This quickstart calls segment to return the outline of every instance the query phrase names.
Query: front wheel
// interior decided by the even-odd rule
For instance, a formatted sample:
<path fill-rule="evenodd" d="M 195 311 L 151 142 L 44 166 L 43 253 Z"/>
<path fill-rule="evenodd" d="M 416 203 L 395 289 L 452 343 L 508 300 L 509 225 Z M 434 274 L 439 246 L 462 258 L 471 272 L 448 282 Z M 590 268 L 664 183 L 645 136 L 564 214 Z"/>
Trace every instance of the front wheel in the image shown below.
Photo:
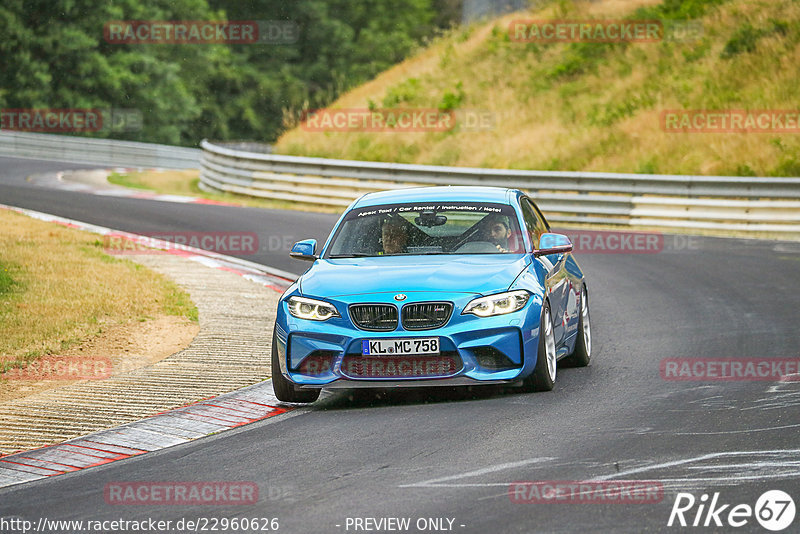
<path fill-rule="evenodd" d="M 572 367 L 584 367 L 590 364 L 592 343 L 591 332 L 591 326 L 588 301 L 588 295 L 585 287 L 583 287 L 581 295 L 580 310 L 577 338 L 575 343 L 575 347 L 572 354 L 563 361 Z"/>
<path fill-rule="evenodd" d="M 556 352 L 552 319 L 548 302 L 543 302 L 542 315 L 540 323 L 539 336 L 539 342 L 536 365 L 533 373 L 523 381 L 523 386 L 530 391 L 549 391 L 553 389 L 557 371 Z"/>
<path fill-rule="evenodd" d="M 300 389 L 282 375 L 278 358 L 277 341 L 277 337 L 274 331 L 273 336 L 271 356 L 271 370 L 273 387 L 275 395 L 278 399 L 285 402 L 300 403 L 311 403 L 317 400 L 320 394 L 321 389 Z"/>

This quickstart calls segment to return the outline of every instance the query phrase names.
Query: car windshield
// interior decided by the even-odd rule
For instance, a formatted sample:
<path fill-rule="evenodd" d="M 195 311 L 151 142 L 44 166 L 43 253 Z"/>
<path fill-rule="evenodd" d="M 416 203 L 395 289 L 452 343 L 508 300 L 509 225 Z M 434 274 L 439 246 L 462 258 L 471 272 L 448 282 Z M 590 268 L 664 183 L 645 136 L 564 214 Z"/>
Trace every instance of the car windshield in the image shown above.
<path fill-rule="evenodd" d="M 466 202 L 435 202 L 426 204 L 414 203 L 390 204 L 356 208 L 348 212 L 333 239 L 325 257 L 330 258 L 442 254 L 488 254 L 521 253 L 524 249 L 514 209 L 508 205 L 492 203 Z"/>

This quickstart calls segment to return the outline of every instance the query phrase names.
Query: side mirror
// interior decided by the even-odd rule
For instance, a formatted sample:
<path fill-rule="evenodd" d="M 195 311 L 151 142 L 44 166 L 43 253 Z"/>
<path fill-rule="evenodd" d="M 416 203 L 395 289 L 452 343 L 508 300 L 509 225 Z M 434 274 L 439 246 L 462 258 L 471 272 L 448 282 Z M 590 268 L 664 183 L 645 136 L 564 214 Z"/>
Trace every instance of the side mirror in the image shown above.
<path fill-rule="evenodd" d="M 297 259 L 309 261 L 314 261 L 319 258 L 316 254 L 317 241 L 314 239 L 309 239 L 301 241 L 294 244 L 290 252 L 290 257 Z"/>
<path fill-rule="evenodd" d="M 534 256 L 536 257 L 553 254 L 564 254 L 573 250 L 573 245 L 568 236 L 560 234 L 550 233 L 545 233 L 540 236 L 539 244 L 540 248 L 534 251 Z"/>

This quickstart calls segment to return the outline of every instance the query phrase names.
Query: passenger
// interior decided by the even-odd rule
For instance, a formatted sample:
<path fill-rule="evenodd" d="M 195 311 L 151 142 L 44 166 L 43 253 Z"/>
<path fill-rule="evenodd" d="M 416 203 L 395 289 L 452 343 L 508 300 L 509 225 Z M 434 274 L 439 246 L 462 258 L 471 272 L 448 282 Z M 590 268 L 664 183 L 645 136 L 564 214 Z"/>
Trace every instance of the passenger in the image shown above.
<path fill-rule="evenodd" d="M 401 254 L 407 252 L 406 247 L 408 238 L 407 231 L 403 223 L 396 219 L 387 219 L 382 226 L 382 234 L 383 254 L 387 255 L 392 254 Z"/>

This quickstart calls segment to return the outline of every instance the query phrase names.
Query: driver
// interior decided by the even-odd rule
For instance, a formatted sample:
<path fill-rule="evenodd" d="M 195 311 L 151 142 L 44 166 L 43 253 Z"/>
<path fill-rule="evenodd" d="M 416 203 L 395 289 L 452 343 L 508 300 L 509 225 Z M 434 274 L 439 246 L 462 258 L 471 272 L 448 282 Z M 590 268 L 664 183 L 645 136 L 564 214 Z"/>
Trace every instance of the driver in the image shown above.
<path fill-rule="evenodd" d="M 489 239 L 497 248 L 501 252 L 508 252 L 509 243 L 509 239 L 511 236 L 511 231 L 507 222 L 504 217 L 498 217 L 490 219 L 489 223 Z"/>
<path fill-rule="evenodd" d="M 408 238 L 406 229 L 402 222 L 396 219 L 392 218 L 386 220 L 382 227 L 382 234 L 383 254 L 401 254 L 406 252 L 406 247 Z"/>

